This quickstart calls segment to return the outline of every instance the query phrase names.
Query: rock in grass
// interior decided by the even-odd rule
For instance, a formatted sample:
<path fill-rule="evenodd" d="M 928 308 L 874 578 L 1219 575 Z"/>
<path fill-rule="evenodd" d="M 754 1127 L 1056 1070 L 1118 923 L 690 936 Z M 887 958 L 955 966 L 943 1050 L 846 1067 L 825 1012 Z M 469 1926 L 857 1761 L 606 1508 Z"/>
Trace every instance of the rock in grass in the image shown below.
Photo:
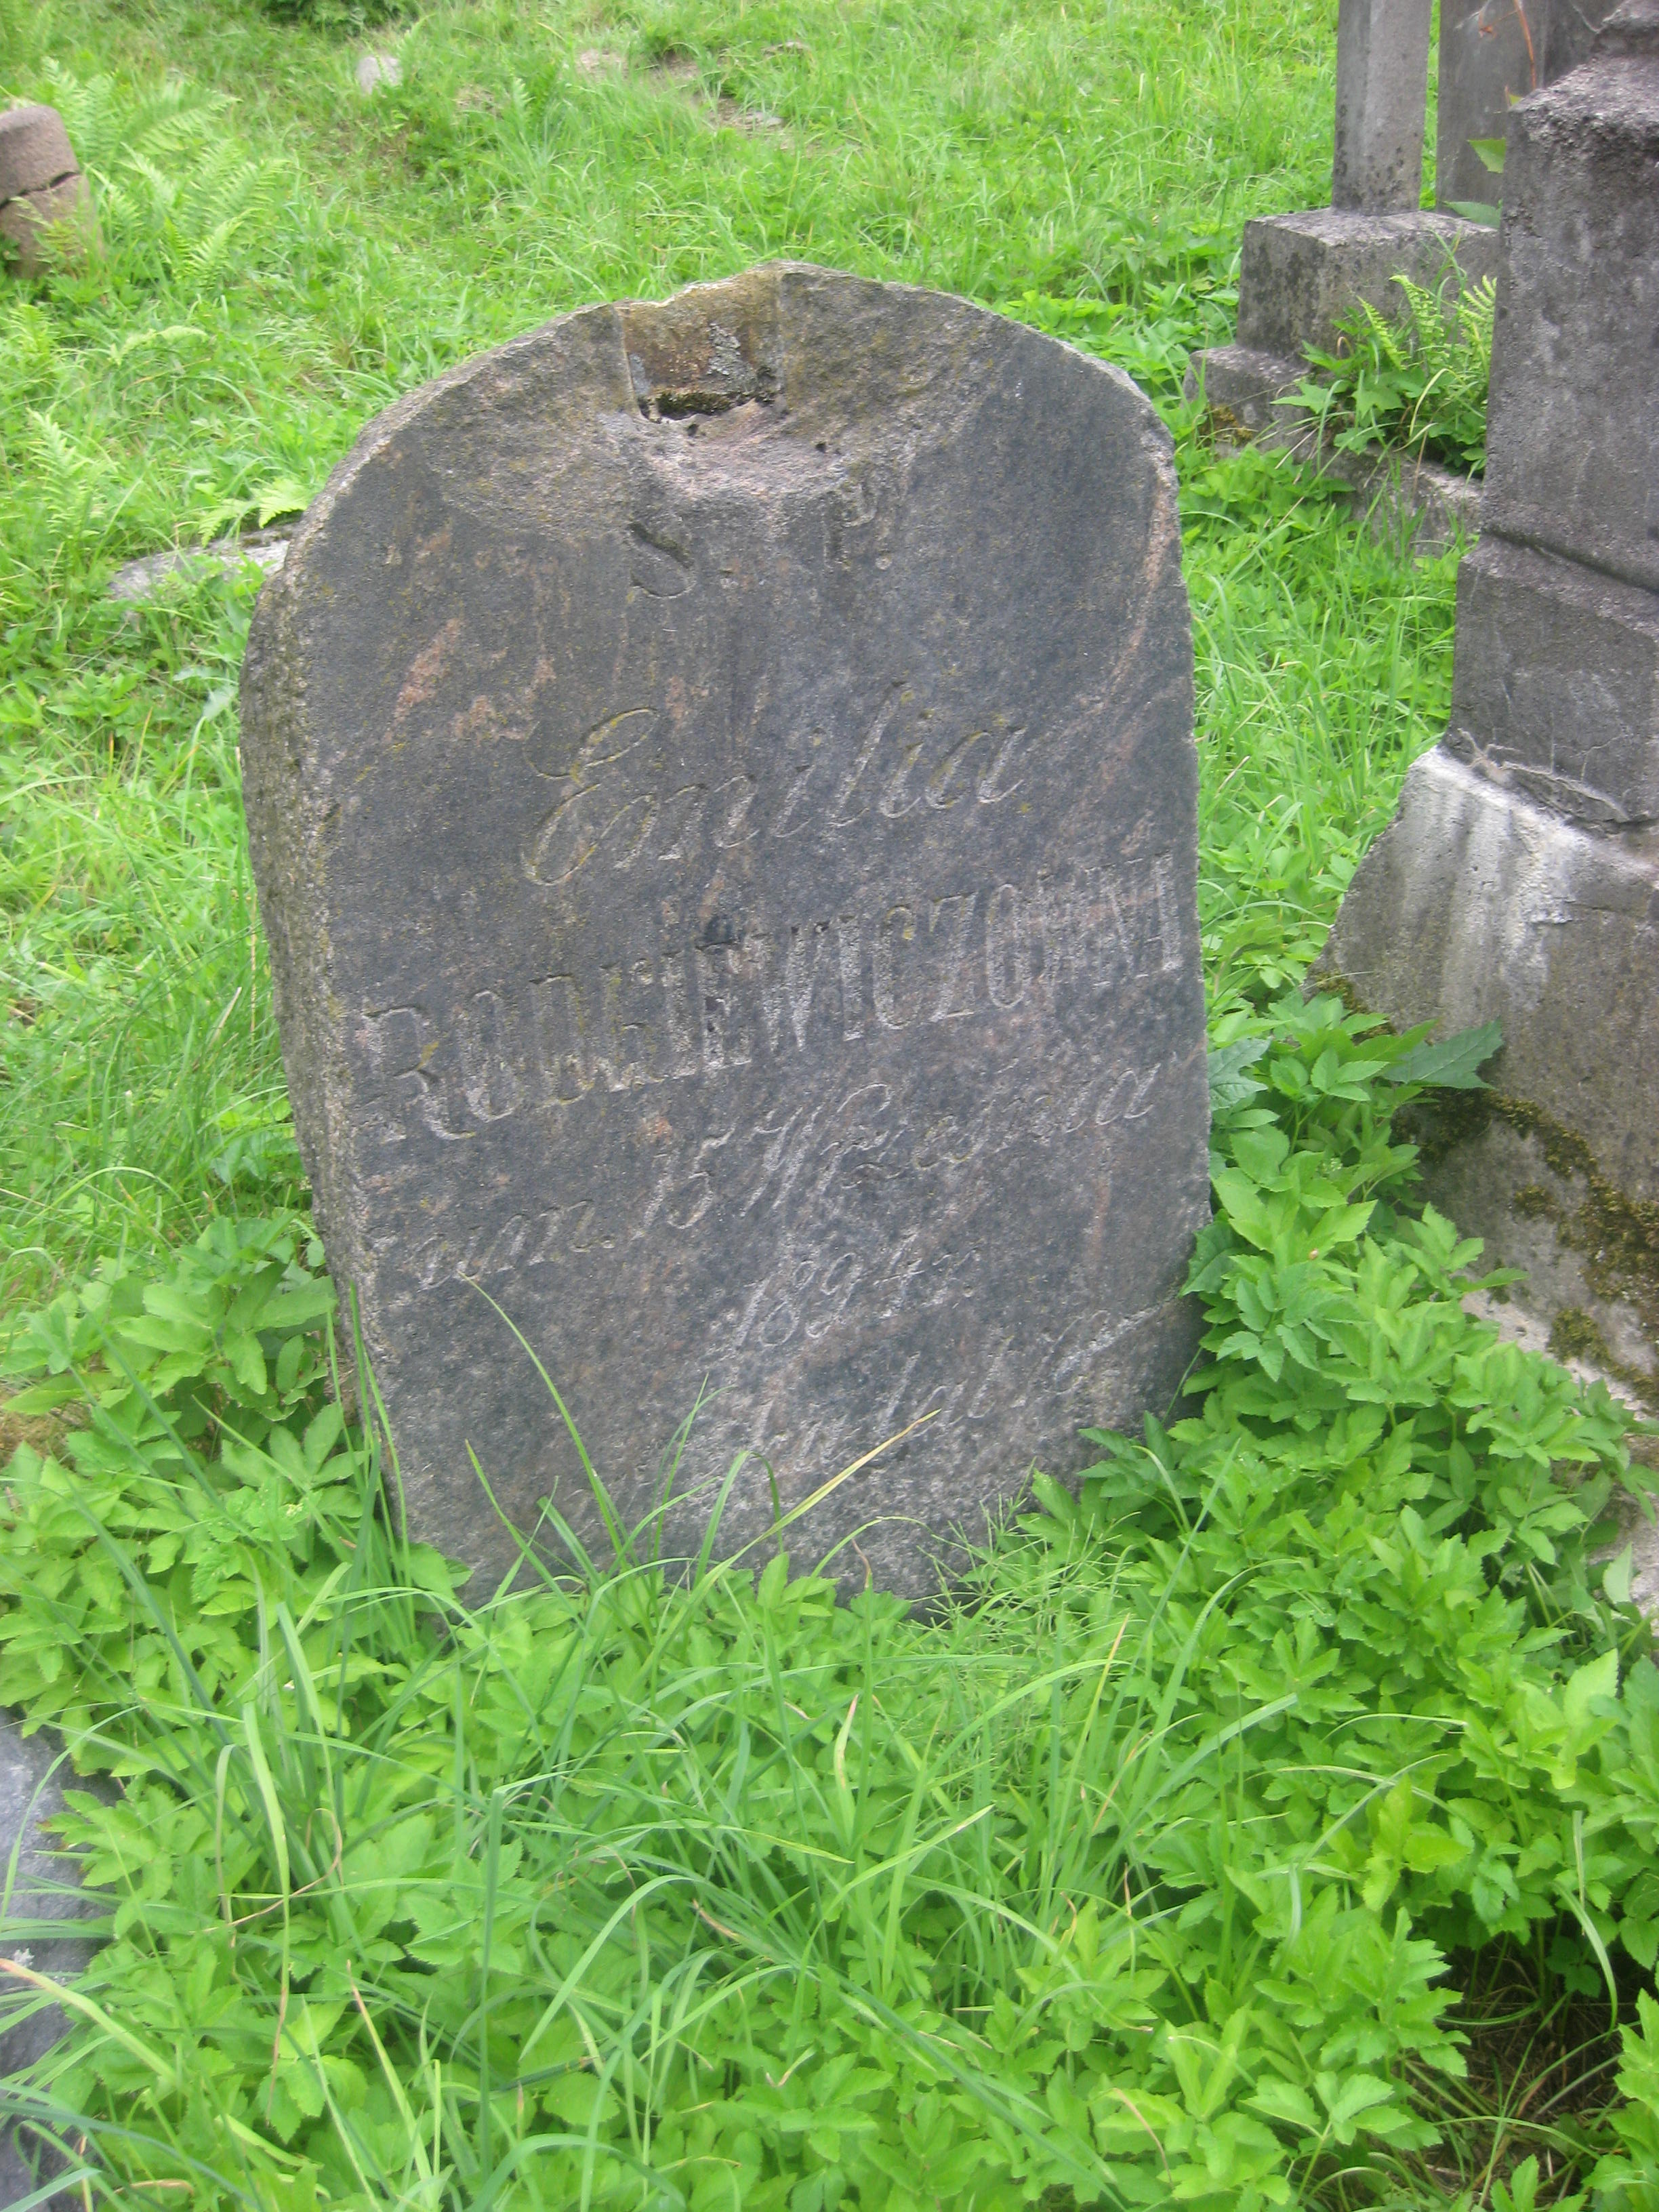
<path fill-rule="evenodd" d="M 627 1528 L 672 1491 L 663 1541 L 695 1552 L 725 1472 L 746 1451 L 715 1539 L 729 1553 L 847 1466 L 903 1430 L 910 1434 L 805 1517 L 790 1547 L 903 1593 L 931 1587 L 932 1560 L 1042 1468 L 1078 1466 L 1079 1427 L 1168 1407 L 1194 1340 L 1178 1286 L 1206 1205 L 1206 1097 L 1198 942 L 1191 655 L 1170 442 L 1151 406 L 1121 373 L 961 301 L 786 264 L 677 296 L 570 314 L 422 389 L 374 423 L 306 517 L 255 615 L 243 684 L 246 796 L 296 1119 L 336 1280 L 356 1291 L 420 1532 L 495 1572 L 514 1556 L 468 1458 L 526 1530 L 547 1497 L 585 1544 L 608 1550 L 593 1490 L 531 1354 L 557 1387 Z"/>
<path fill-rule="evenodd" d="M 396 88 L 402 82 L 402 65 L 395 55 L 369 53 L 362 56 L 355 66 L 354 79 L 358 89 L 365 97 L 370 96 L 383 86 Z"/>
<path fill-rule="evenodd" d="M 60 115 L 49 106 L 26 106 L 0 112 L 0 254 L 24 275 L 40 275 L 58 258 L 81 258 L 98 246 L 98 229 L 90 187 L 82 172 Z"/>
<path fill-rule="evenodd" d="M 215 572 L 234 571 L 251 562 L 268 574 L 280 568 L 287 555 L 288 538 L 285 531 L 263 530 L 240 538 L 221 538 L 199 546 L 168 549 L 125 562 L 113 573 L 107 587 L 107 597 L 121 602 L 140 602 L 149 599 L 176 578 L 195 584 Z"/>

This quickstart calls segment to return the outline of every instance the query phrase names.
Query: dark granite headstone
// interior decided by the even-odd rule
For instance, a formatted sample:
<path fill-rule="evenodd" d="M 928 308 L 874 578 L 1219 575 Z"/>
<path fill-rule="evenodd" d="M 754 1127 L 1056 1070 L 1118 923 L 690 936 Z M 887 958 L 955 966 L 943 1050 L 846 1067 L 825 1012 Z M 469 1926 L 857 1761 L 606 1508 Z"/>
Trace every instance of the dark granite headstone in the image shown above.
<path fill-rule="evenodd" d="M 521 1527 L 544 1496 L 603 1553 L 603 1523 L 556 1407 L 491 1299 L 533 1346 L 629 1525 L 672 1484 L 668 1548 L 696 1547 L 715 1481 L 745 1447 L 767 1455 L 785 1509 L 901 1429 L 934 1418 L 811 1514 L 789 1542 L 817 1557 L 854 1531 L 879 1584 L 921 1591 L 942 1544 L 1018 1489 L 1033 1460 L 1060 1474 L 1080 1463 L 1077 1429 L 1167 1405 L 1194 1342 L 1178 1285 L 1206 1206 L 1206 1093 L 1198 941 L 1191 657 L 1170 444 L 1150 405 L 1118 372 L 957 299 L 780 264 L 669 300 L 573 313 L 416 392 L 373 424 L 307 517 L 258 606 L 244 672 L 244 763 L 252 845 L 297 1124 L 336 1279 L 355 1287 L 419 1529 L 492 1569 L 513 1556 L 469 1463 L 469 1445 Z M 750 1461 L 724 1508 L 720 1551 L 764 1532 L 775 1510 L 765 1472 Z"/>

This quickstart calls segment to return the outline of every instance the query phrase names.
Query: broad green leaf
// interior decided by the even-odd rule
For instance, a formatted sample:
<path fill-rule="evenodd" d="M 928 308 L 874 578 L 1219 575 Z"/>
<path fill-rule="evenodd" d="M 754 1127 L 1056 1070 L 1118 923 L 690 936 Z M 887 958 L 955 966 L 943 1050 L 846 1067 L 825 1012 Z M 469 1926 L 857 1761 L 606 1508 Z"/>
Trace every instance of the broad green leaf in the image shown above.
<path fill-rule="evenodd" d="M 1395 1084 L 1416 1083 L 1439 1088 L 1469 1090 L 1486 1088 L 1477 1071 L 1503 1047 L 1502 1024 L 1494 1020 L 1438 1042 L 1427 1040 L 1383 1071 L 1388 1080 Z"/>

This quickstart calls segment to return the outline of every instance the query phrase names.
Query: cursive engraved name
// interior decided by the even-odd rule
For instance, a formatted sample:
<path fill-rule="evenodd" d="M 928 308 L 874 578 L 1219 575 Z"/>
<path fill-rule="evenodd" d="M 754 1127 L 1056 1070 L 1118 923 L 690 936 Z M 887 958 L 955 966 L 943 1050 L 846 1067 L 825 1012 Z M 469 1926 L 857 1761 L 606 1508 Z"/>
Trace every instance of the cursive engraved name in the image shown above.
<path fill-rule="evenodd" d="M 550 890 L 562 889 L 589 867 L 628 872 L 640 865 L 689 866 L 708 850 L 726 853 L 759 841 L 791 841 L 813 831 L 834 842 L 862 822 L 900 820 L 920 807 L 947 813 L 971 801 L 974 809 L 999 808 L 1023 787 L 1022 768 L 1034 740 L 1029 728 L 1000 714 L 963 732 L 939 723 L 902 683 L 890 685 L 865 730 L 849 743 L 834 732 L 814 728 L 794 739 L 757 746 L 757 757 L 780 757 L 781 768 L 763 789 L 761 777 L 743 770 L 714 785 L 672 777 L 653 744 L 662 716 L 644 702 L 610 714 L 573 745 L 556 732 L 540 731 L 527 742 L 527 763 L 552 789 L 524 842 L 521 864 L 529 880 Z"/>

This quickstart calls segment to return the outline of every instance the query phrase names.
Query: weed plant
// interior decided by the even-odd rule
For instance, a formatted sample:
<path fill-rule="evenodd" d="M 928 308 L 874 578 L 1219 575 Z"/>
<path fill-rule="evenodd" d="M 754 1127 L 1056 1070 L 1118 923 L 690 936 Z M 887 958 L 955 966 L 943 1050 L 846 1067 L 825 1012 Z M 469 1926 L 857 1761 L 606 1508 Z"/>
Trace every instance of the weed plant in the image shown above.
<path fill-rule="evenodd" d="M 325 1321 L 334 1297 L 301 1223 L 216 1223 L 161 1273 L 112 1261 L 30 1317 L 9 1361 L 27 1413 L 88 1405 L 56 1455 L 15 1455 L 0 1535 L 0 1698 L 63 1729 L 80 1765 L 122 1778 L 115 1802 L 74 1790 L 62 1830 L 108 1895 L 107 1941 L 71 1991 L 21 1978 L 25 2005 L 61 1995 L 72 2033 L 10 2096 L 115 2193 L 178 2184 L 214 2205 L 955 2207 L 1424 2202 L 1434 2161 L 1484 2194 L 1495 2174 L 1599 2169 L 1609 2205 L 1659 2184 L 1641 2095 L 1609 2136 L 1517 2111 L 1498 2140 L 1449 2095 L 1467 2066 L 1450 1964 L 1495 1949 L 1616 2013 L 1659 1948 L 1659 1679 L 1628 1592 L 1630 1552 L 1595 1563 L 1629 1466 L 1620 1409 L 1468 1317 L 1461 1301 L 1475 1249 L 1410 1199 L 1413 1158 L 1392 1122 L 1425 1079 L 1470 1081 L 1490 1034 L 1449 1054 L 1292 993 L 1261 1014 L 1237 1013 L 1214 1059 L 1217 1216 L 1193 1263 L 1209 1325 L 1191 1413 L 1135 1441 L 1102 1433 L 1075 1493 L 1049 1480 L 930 1618 L 792 1570 L 787 1551 L 673 1572 L 653 1562 L 649 1525 L 612 1559 L 476 1592 L 396 1527 L 380 1443 L 343 1425 Z M 1647 1996 L 1625 2039 L 1628 2082 L 1659 2060 Z"/>
<path fill-rule="evenodd" d="M 1467 289 L 1427 289 L 1396 275 L 1403 313 L 1387 317 L 1364 300 L 1343 323 L 1344 341 L 1336 353 L 1310 352 L 1314 374 L 1288 404 L 1310 411 L 1323 436 L 1339 451 L 1365 454 L 1384 448 L 1438 463 L 1464 475 L 1485 475 L 1486 408 L 1495 309 L 1496 279 L 1490 276 Z"/>

